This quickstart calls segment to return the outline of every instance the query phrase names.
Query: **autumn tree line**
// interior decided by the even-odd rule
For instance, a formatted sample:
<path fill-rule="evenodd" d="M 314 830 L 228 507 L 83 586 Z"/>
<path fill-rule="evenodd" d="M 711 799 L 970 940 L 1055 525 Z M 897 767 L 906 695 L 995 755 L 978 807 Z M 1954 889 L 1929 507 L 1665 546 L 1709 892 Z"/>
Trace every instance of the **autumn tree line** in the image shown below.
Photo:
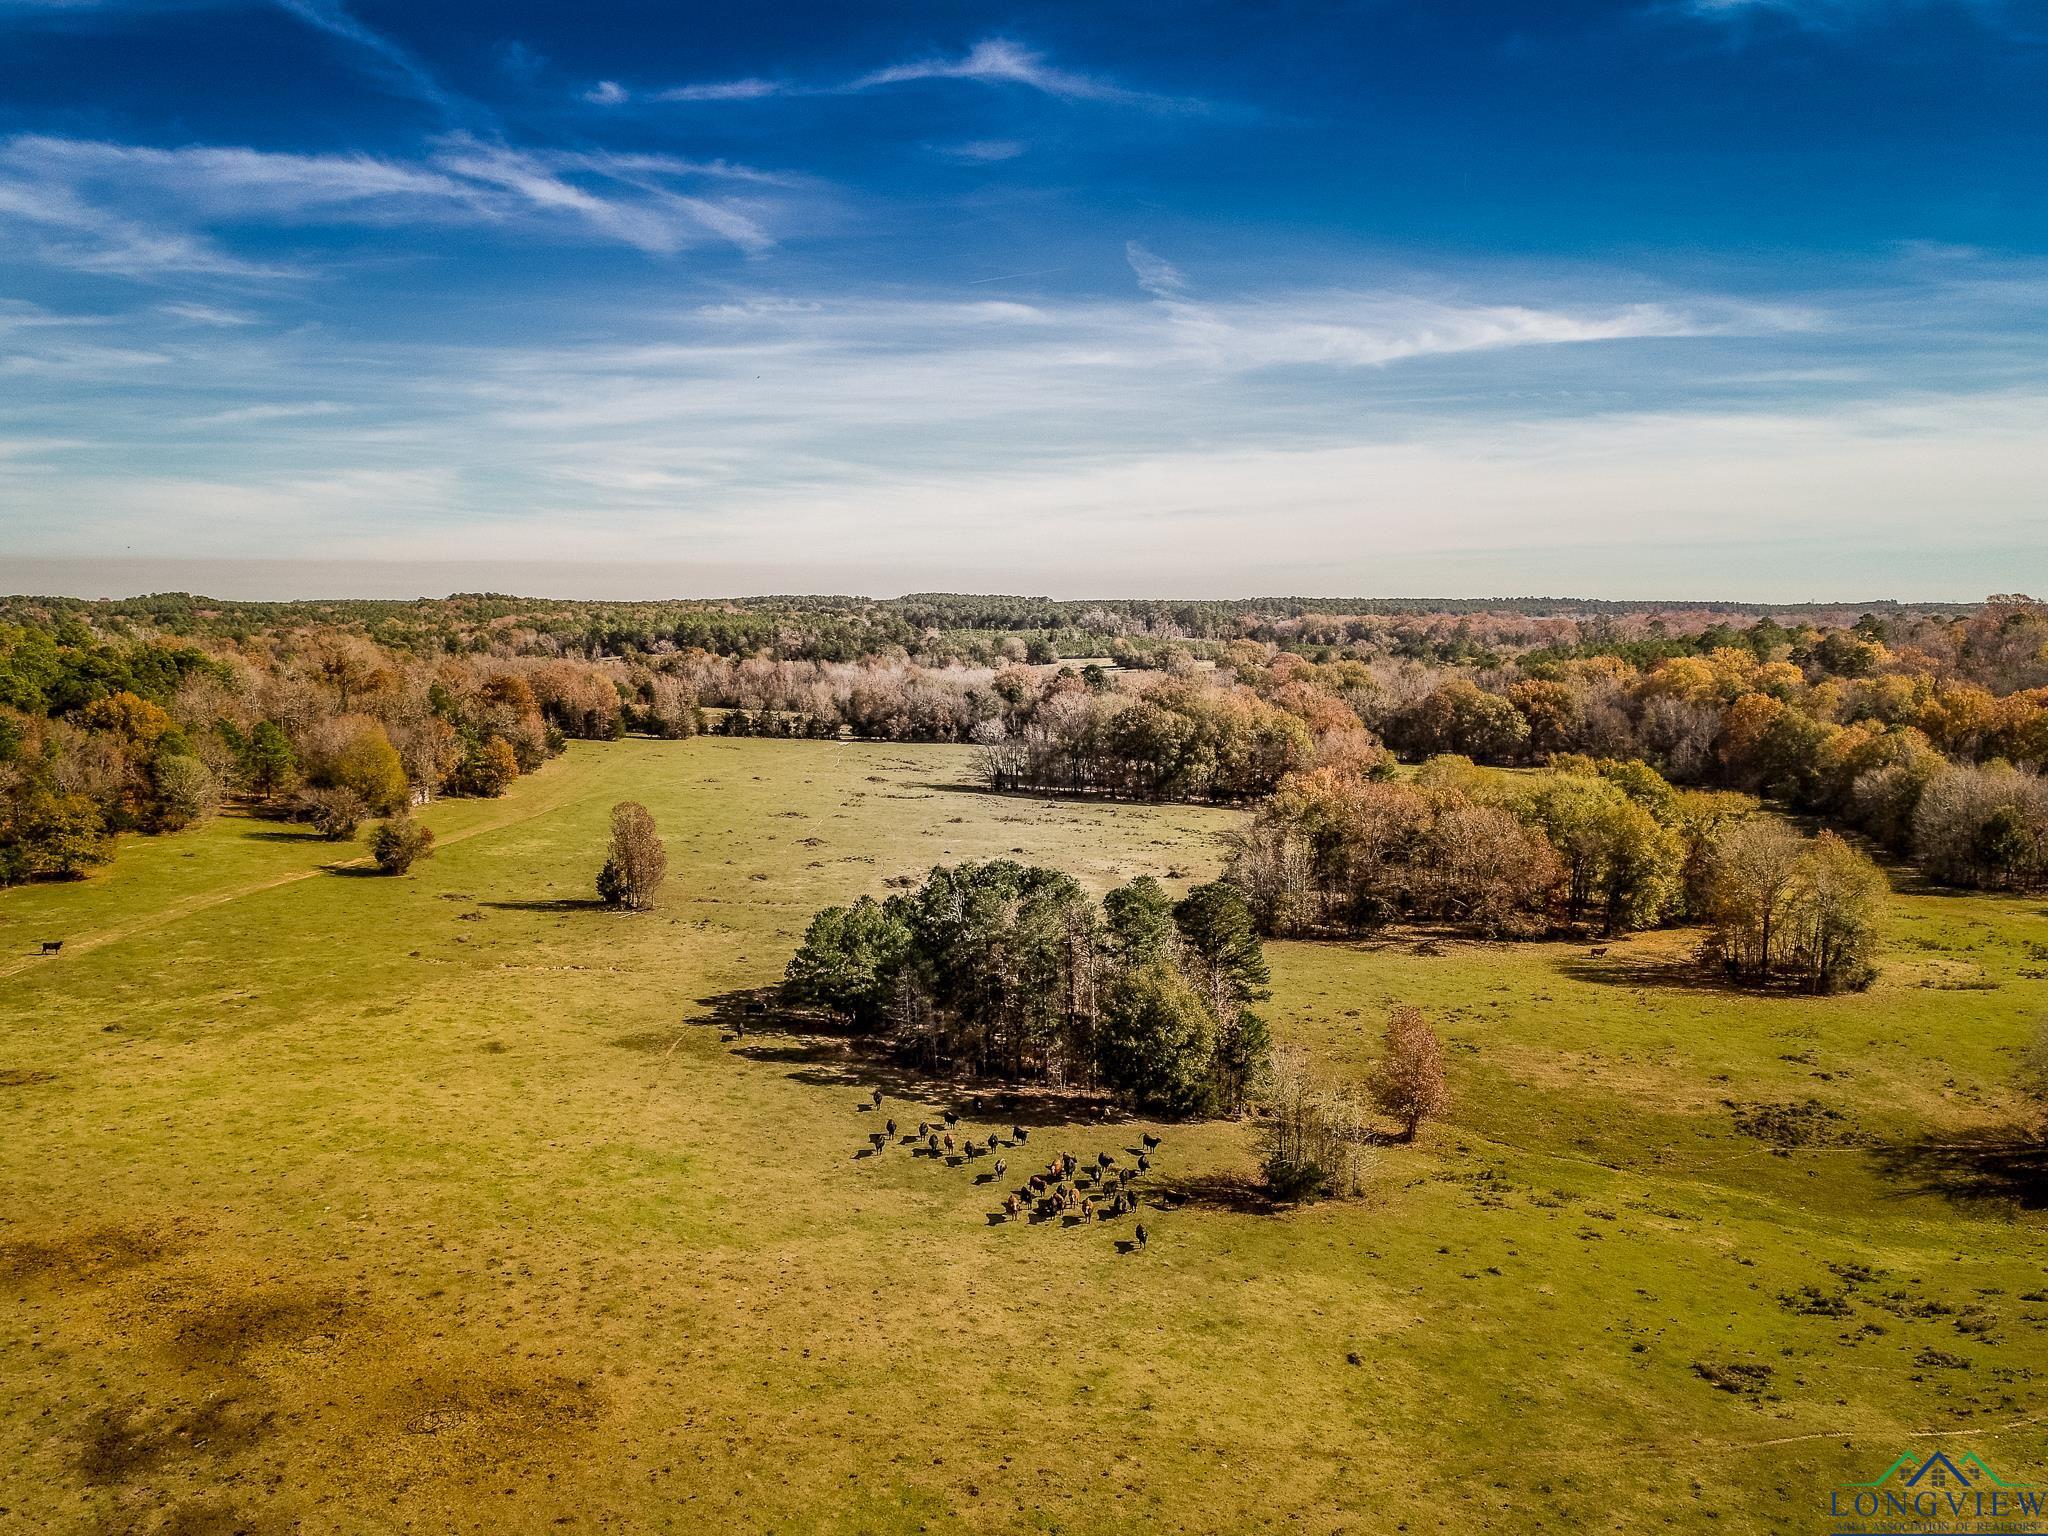
<path fill-rule="evenodd" d="M 1830 831 L 1810 840 L 1734 794 L 1678 790 L 1646 763 L 1561 756 L 1536 775 L 1507 775 L 1479 768 L 1465 757 L 1433 757 L 1411 778 L 1333 767 L 1288 776 L 1233 841 L 1227 870 L 1264 933 L 1279 936 L 1354 934 L 1401 922 L 1445 925 L 1486 937 L 1531 937 L 1581 927 L 1606 937 L 1684 920 L 1707 925 L 1707 959 L 1741 982 L 1790 981 L 1821 992 L 1859 988 L 1871 981 L 1887 882 L 1870 858 Z"/>
<path fill-rule="evenodd" d="M 265 814 L 298 819 L 335 840 L 352 837 L 369 818 L 401 816 L 412 804 L 444 794 L 494 797 L 559 751 L 567 738 L 611 739 L 631 728 L 667 735 L 693 734 L 701 721 L 695 697 L 671 675 L 557 660 L 409 654 L 329 629 L 212 646 L 110 638 L 73 621 L 44 626 L 0 625 L 0 885 L 80 874 L 106 859 L 116 831 L 172 832 L 207 818 L 231 798 Z M 387 868 L 408 866 L 425 845 L 414 830 L 373 850 Z"/>
<path fill-rule="evenodd" d="M 565 604 L 477 595 L 413 604 L 247 605 L 171 597 L 111 605 L 0 599 L 0 879 L 61 875 L 89 865 L 112 829 L 173 829 L 227 797 L 298 810 L 333 830 L 406 796 L 497 793 L 565 739 L 637 731 L 976 743 L 982 776 L 995 788 L 1255 804 L 1292 776 L 1330 771 L 1365 777 L 1442 755 L 1519 768 L 1581 758 L 1645 765 L 1682 790 L 1725 789 L 1761 795 L 1871 837 L 1941 881 L 2000 890 L 2048 884 L 2048 613 L 2028 599 L 2000 598 L 1974 609 L 1885 607 L 1868 614 L 1769 612 L 1746 623 L 1704 604 L 1633 610 L 1603 604 L 1055 603 L 939 595 L 901 600 L 789 599 L 650 605 Z M 1500 891 L 1466 892 L 1454 878 L 1405 898 L 1414 911 L 1478 905 L 1481 926 L 1502 920 Z M 1583 860 L 1569 859 L 1574 915 L 1588 912 Z M 1440 841 L 1474 818 L 1451 804 Z"/>

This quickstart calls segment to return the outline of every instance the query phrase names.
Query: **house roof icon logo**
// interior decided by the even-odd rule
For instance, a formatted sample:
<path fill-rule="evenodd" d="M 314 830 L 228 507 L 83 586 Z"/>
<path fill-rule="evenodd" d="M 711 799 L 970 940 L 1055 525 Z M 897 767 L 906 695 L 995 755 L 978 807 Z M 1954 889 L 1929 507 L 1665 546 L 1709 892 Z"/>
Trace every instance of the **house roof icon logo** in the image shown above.
<path fill-rule="evenodd" d="M 1836 1536 L 1876 1536 L 1880 1532 L 1943 1532 L 1955 1536 L 2048 1536 L 2048 1491 L 2035 1484 L 2013 1483 L 2001 1477 L 1973 1450 L 1954 1454 L 1940 1449 L 1924 1455 L 1908 1449 L 1874 1479 L 1838 1485 L 1829 1496 L 1828 1509 L 1836 1523 Z"/>

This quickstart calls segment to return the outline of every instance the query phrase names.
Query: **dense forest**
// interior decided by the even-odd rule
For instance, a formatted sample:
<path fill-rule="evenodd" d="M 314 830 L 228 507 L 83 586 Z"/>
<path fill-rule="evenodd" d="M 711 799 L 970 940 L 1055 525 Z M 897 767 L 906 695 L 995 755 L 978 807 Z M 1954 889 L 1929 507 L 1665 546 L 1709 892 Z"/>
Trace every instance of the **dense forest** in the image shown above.
<path fill-rule="evenodd" d="M 1881 604 L 1849 609 L 1573 602 L 1073 601 L 931 594 L 889 600 L 801 597 L 613 605 L 470 595 L 416 602 L 230 603 L 176 594 L 114 602 L 19 598 L 0 601 L 0 882 L 73 875 L 104 859 L 114 831 L 173 831 L 231 802 L 350 836 L 359 820 L 442 794 L 494 795 L 573 739 L 697 733 L 973 743 L 991 788 L 1258 805 L 1241 868 L 1284 894 L 1261 907 L 1269 927 L 1351 925 L 1391 916 L 1430 917 L 1503 933 L 1568 921 L 1608 931 L 1697 913 L 1713 826 L 1735 804 L 1702 792 L 1760 797 L 1866 837 L 1945 883 L 2035 889 L 2048 878 L 2048 608 L 2015 595 L 1973 606 Z M 1484 846 L 1495 878 L 1480 890 L 1448 869 L 1449 852 Z M 1474 767 L 1548 770 L 1506 787 Z"/>

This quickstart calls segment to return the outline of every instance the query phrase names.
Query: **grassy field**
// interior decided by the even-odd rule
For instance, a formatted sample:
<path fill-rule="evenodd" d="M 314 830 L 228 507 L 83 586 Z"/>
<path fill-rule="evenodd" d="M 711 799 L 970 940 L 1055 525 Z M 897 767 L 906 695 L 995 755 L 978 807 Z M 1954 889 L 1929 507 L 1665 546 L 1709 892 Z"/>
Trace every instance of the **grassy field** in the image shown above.
<path fill-rule="evenodd" d="M 1134 874 L 1207 878 L 1233 812 L 992 798 L 964 788 L 964 750 L 704 740 L 579 746 L 501 800 L 433 806 L 441 852 L 400 881 L 333 870 L 334 847 L 241 817 L 173 838 L 128 840 L 102 877 L 0 898 L 0 1529 L 79 1532 L 697 1530 L 991 1531 L 1824 1530 L 1829 1487 L 1879 1475 L 1904 1449 L 1974 1449 L 2010 1482 L 2048 1482 L 2048 1239 L 2039 1169 L 2002 1154 L 2014 1052 L 2048 1001 L 2048 914 L 2040 901 L 1903 895 L 1879 989 L 1852 999 L 1748 998 L 1689 983 L 1681 933 L 1612 946 L 1275 945 L 1275 1031 L 1353 1069 L 1369 1061 L 1390 1000 L 1423 1004 L 1452 1043 L 1455 1111 L 1419 1145 L 1380 1151 L 1368 1199 L 1273 1213 L 1247 1192 L 1243 1126 L 1165 1127 L 1147 1253 L 1122 1252 L 1131 1225 L 1000 1225 L 985 1168 L 865 1150 L 867 1086 L 886 1082 L 897 1118 L 973 1103 L 735 1009 L 780 972 L 810 912 L 942 861 L 1012 854 L 1069 868 L 1098 889 Z M 641 798 L 667 833 L 672 875 L 657 912 L 622 917 L 588 901 L 610 804 Z M 1037 1101 L 1012 1175 L 1055 1150 L 1122 1149 L 1141 1129 Z"/>

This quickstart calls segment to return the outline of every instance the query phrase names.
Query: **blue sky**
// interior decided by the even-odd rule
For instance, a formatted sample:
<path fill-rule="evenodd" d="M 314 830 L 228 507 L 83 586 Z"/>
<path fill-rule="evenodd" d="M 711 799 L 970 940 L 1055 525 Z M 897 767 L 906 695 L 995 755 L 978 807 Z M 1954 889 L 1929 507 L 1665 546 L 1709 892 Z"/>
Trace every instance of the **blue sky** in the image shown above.
<path fill-rule="evenodd" d="M 1086 594 L 1580 594 L 1627 597 L 1971 597 L 2048 582 L 2048 9 L 2018 0 L 1617 0 L 1613 3 L 749 6 L 238 0 L 0 0 L 0 590 L 186 588 L 232 595 L 504 589 L 594 596 L 956 588 Z"/>

